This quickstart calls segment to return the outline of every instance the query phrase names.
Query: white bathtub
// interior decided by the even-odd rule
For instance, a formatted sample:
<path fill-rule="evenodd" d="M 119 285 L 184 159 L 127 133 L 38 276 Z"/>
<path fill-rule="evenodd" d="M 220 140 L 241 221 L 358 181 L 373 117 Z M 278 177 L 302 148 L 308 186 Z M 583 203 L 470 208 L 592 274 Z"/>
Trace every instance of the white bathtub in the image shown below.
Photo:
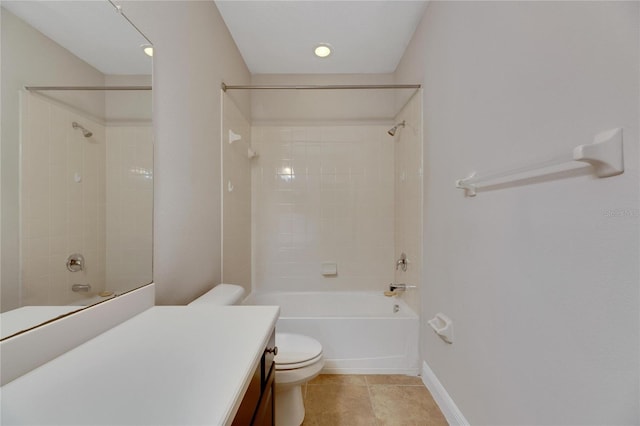
<path fill-rule="evenodd" d="M 404 374 L 417 375 L 419 371 L 418 348 L 419 324 L 418 316 L 400 299 L 393 297 L 386 297 L 380 292 L 253 292 L 244 301 L 244 305 L 278 305 L 282 309 L 276 327 L 278 331 L 304 334 L 315 338 L 322 343 L 325 360 L 324 372 L 337 374 Z M 398 309 L 395 313 L 394 304 Z"/>

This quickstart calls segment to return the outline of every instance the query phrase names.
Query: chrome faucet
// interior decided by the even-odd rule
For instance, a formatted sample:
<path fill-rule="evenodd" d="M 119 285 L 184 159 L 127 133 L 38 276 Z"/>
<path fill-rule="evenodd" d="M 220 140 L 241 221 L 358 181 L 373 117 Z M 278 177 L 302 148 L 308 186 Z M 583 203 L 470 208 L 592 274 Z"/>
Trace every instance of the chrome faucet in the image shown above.
<path fill-rule="evenodd" d="M 417 287 L 414 285 L 409 285 L 402 283 L 390 283 L 389 287 L 390 291 L 405 291 L 408 289 L 414 289 Z"/>
<path fill-rule="evenodd" d="M 406 253 L 402 252 L 399 259 L 397 260 L 395 269 L 397 270 L 400 268 L 405 272 L 407 271 L 408 261 Z"/>
<path fill-rule="evenodd" d="M 83 255 L 78 253 L 74 253 L 67 258 L 66 267 L 71 272 L 76 272 L 84 270 L 85 261 Z"/>
<path fill-rule="evenodd" d="M 91 285 L 89 284 L 73 284 L 72 287 L 72 291 L 75 292 L 86 292 L 90 291 L 91 287 Z"/>

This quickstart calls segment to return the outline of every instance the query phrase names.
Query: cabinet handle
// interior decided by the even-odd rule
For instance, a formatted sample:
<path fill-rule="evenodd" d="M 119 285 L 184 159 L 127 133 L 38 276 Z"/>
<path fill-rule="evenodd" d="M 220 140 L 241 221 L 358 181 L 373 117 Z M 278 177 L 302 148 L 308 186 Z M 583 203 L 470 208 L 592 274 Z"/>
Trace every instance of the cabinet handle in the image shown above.
<path fill-rule="evenodd" d="M 278 348 L 279 347 L 275 346 L 272 348 L 266 348 L 265 351 L 267 353 L 273 353 L 275 357 L 278 353 Z"/>

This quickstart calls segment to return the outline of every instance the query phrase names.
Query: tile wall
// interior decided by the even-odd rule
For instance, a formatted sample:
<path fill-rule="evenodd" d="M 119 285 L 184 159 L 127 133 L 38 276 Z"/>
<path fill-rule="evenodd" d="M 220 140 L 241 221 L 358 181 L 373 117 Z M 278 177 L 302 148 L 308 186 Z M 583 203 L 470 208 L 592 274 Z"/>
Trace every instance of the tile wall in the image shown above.
<path fill-rule="evenodd" d="M 105 285 L 105 252 L 106 242 L 105 205 L 106 197 L 105 166 L 106 151 L 104 126 L 97 120 L 84 116 L 36 94 L 24 94 L 22 98 L 21 193 L 21 251 L 22 305 L 62 305 L 72 303 L 86 296 L 71 291 L 72 284 L 90 284 L 93 291 L 102 291 Z M 83 272 L 68 272 L 65 265 L 67 257 L 73 253 L 83 253 L 87 265 Z M 83 137 L 82 132 L 71 127 L 74 120 L 88 128 L 94 135 L 89 138 Z"/>
<path fill-rule="evenodd" d="M 395 260 L 399 259 L 402 252 L 406 253 L 409 263 L 405 272 L 400 268 L 395 271 L 395 281 L 418 286 L 415 290 L 408 290 L 401 296 L 416 312 L 420 313 L 420 295 L 422 279 L 422 187 L 423 177 L 422 154 L 422 110 L 420 93 L 416 93 L 396 117 L 396 122 L 406 121 L 406 127 L 398 129 L 394 137 L 395 181 L 394 201 L 395 209 Z"/>
<path fill-rule="evenodd" d="M 40 95 L 27 93 L 22 97 L 21 150 L 21 305 L 65 305 L 75 303 L 106 290 L 118 292 L 152 281 L 153 144 L 151 123 L 109 124 Z M 71 272 L 66 269 L 67 256 L 78 252 L 85 257 L 85 271 Z M 71 292 L 72 284 L 89 284 L 92 290 L 87 293 Z M 86 139 L 80 130 L 71 128 L 74 121 L 89 129 L 94 134 Z"/>
<path fill-rule="evenodd" d="M 261 155 L 254 161 L 252 177 L 254 286 L 256 290 L 285 291 L 352 291 L 365 290 L 384 291 L 393 279 L 394 245 L 394 140 L 387 135 L 388 125 L 355 125 L 302 126 L 254 126 L 252 146 Z M 323 276 L 320 271 L 322 262 L 337 262 L 337 276 Z"/>
<path fill-rule="evenodd" d="M 107 151 L 106 158 L 106 274 L 107 291 L 122 292 L 152 281 L 153 185 L 153 130 L 150 122 L 122 124 L 109 124 L 106 128 Z"/>

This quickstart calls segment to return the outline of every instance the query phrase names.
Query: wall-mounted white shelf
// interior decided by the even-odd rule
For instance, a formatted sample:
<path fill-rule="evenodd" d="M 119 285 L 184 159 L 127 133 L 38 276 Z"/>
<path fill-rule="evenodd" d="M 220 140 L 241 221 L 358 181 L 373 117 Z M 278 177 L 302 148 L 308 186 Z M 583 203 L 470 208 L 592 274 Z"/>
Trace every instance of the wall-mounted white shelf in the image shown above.
<path fill-rule="evenodd" d="M 482 174 L 473 173 L 467 177 L 456 181 L 456 187 L 465 190 L 467 196 L 475 196 L 477 188 L 480 184 L 511 176 L 519 175 L 532 171 L 575 161 L 585 162 L 592 166 L 596 175 L 601 178 L 618 175 L 624 172 L 623 141 L 622 128 L 615 128 L 595 135 L 593 144 L 581 145 L 575 147 L 571 155 L 564 155 L 542 162 L 494 173 Z"/>

